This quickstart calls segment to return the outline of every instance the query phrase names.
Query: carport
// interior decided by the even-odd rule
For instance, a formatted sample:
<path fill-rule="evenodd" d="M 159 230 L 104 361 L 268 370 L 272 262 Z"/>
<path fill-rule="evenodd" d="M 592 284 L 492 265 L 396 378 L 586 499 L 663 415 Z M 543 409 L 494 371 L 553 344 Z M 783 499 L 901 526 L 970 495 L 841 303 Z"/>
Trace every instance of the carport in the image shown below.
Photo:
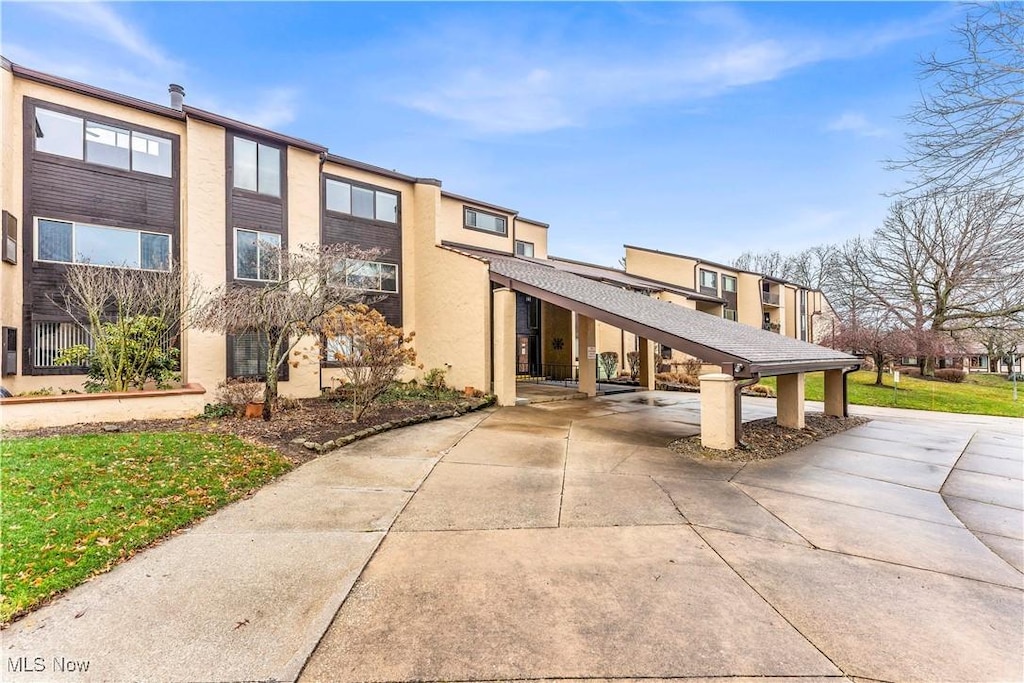
<path fill-rule="evenodd" d="M 727 320 L 555 268 L 543 260 L 472 251 L 472 255 L 488 262 L 493 291 L 492 311 L 493 377 L 494 389 L 499 405 L 515 405 L 516 395 L 515 350 L 515 292 L 519 292 L 571 311 L 576 315 L 579 341 L 580 391 L 590 396 L 596 395 L 595 320 L 635 333 L 640 339 L 641 366 L 640 379 L 643 387 L 654 389 L 655 375 L 654 343 L 663 344 L 720 367 L 722 372 L 701 375 L 701 435 L 704 446 L 726 450 L 735 447 L 741 436 L 740 390 L 765 376 L 778 376 L 777 418 L 780 425 L 796 429 L 804 428 L 804 372 L 825 371 L 825 413 L 839 417 L 847 415 L 846 375 L 860 366 L 860 359 L 841 352 Z"/>

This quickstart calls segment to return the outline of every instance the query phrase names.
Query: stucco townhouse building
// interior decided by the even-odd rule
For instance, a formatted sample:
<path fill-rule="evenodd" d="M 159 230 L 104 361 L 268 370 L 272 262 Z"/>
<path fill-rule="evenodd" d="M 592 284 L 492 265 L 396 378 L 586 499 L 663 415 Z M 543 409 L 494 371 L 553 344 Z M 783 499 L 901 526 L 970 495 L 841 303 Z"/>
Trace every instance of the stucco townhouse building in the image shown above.
<path fill-rule="evenodd" d="M 730 383 L 757 375 L 850 369 L 857 359 L 798 340 L 814 340 L 810 312 L 822 310 L 820 293 L 715 265 L 715 283 L 703 273 L 715 264 L 628 246 L 625 272 L 548 256 L 548 226 L 497 204 L 448 192 L 438 179 L 408 175 L 336 155 L 324 146 L 187 105 L 182 87 L 171 85 L 167 104 L 155 104 L 2 61 L 0 72 L 2 254 L 0 320 L 3 346 L 2 385 L 14 395 L 44 387 L 81 388 L 83 369 L 55 365 L 60 350 L 89 339 L 53 301 L 68 263 L 158 270 L 173 262 L 208 288 L 244 282 L 256 285 L 275 276 L 258 253 L 265 243 L 291 248 L 344 242 L 381 251 L 377 261 L 360 264 L 360 285 L 375 293 L 378 308 L 391 324 L 416 333 L 414 346 L 423 368 L 448 367 L 449 384 L 495 393 L 502 404 L 515 403 L 516 375 L 540 365 L 565 367 L 578 375 L 582 392 L 593 394 L 598 347 L 629 344 L 643 353 L 643 384 L 651 387 L 662 349 L 698 357 L 721 368 Z M 178 338 L 183 381 L 209 390 L 229 377 L 260 376 L 267 366 L 253 337 L 214 334 L 191 328 Z M 280 393 L 296 397 L 317 396 L 339 371 L 318 357 L 291 366 Z M 182 401 L 180 411 L 200 409 L 209 395 Z M 770 320 L 780 334 L 768 334 L 759 329 Z M 846 381 L 836 374 L 830 387 Z"/>

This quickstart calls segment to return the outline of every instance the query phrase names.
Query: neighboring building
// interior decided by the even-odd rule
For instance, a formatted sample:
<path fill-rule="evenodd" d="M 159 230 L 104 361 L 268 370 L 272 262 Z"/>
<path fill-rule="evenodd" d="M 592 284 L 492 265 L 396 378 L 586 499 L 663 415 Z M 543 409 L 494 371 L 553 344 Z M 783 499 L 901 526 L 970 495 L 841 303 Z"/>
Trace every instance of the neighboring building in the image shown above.
<path fill-rule="evenodd" d="M 614 283 L 701 312 L 805 341 L 825 343 L 833 329 L 835 315 L 823 292 L 799 284 L 689 256 L 626 245 L 625 271 L 551 257 L 561 267 L 583 276 Z M 627 355 L 639 349 L 636 336 L 599 322 L 597 336 L 599 352 L 614 351 L 619 355 L 621 372 L 629 369 Z M 692 357 L 662 345 L 659 350 L 661 369 L 668 371 Z"/>

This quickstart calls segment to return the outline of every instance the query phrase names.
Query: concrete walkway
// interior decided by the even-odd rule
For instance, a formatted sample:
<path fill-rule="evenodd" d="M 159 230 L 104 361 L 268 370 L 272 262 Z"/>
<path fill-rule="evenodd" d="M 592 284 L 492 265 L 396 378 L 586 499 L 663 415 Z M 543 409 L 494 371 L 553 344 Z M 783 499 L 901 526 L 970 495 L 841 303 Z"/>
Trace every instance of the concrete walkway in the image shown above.
<path fill-rule="evenodd" d="M 747 465 L 699 463 L 677 457 L 663 447 L 676 437 L 698 433 L 699 395 L 653 392 L 503 409 L 381 435 L 310 463 L 257 494 L 17 623 L 4 633 L 4 680 L 65 680 L 50 667 L 52 657 L 90 660 L 89 672 L 73 680 L 261 680 L 358 681 L 725 677 L 859 678 L 881 680 L 1024 680 L 1024 561 L 1022 431 L 1020 420 L 860 408 L 876 421 L 772 461 Z M 21 656 L 47 658 L 45 674 L 11 673 L 7 659 Z M 774 402 L 745 398 L 745 420 L 774 414 Z"/>

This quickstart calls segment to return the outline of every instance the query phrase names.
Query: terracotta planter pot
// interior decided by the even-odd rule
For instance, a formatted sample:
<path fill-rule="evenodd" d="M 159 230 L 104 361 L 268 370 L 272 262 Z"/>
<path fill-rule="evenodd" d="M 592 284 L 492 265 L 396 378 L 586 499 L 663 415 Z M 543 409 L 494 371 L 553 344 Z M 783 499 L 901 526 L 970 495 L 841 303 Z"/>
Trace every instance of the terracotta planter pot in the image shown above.
<path fill-rule="evenodd" d="M 246 405 L 245 414 L 245 418 L 261 418 L 263 410 L 263 403 L 250 402 Z"/>

